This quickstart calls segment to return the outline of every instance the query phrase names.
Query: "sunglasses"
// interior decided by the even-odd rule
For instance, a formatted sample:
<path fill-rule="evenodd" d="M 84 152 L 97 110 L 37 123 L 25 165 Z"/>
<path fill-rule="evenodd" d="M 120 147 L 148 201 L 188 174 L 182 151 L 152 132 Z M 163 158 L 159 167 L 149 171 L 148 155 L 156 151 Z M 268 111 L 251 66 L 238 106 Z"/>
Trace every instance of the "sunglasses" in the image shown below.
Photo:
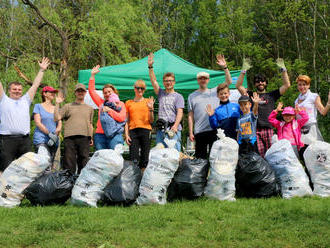
<path fill-rule="evenodd" d="M 141 87 L 135 86 L 135 89 L 139 90 L 143 90 L 142 91 L 146 89 L 143 87 Z"/>

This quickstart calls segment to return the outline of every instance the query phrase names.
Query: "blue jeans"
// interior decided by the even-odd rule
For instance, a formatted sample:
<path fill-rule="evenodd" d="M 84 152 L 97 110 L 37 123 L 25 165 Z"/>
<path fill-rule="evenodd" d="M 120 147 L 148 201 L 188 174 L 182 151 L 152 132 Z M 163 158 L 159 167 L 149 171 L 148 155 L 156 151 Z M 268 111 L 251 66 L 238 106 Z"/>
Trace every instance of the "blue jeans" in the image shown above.
<path fill-rule="evenodd" d="M 122 133 L 119 133 L 115 135 L 115 136 L 111 138 L 107 138 L 105 135 L 105 134 L 96 133 L 94 136 L 94 142 L 95 148 L 96 150 L 107 149 L 114 149 L 117 144 L 123 144 L 124 142 L 123 138 Z"/>
<path fill-rule="evenodd" d="M 159 130 L 157 130 L 156 137 L 156 144 L 158 143 L 162 143 L 166 148 L 167 146 L 164 141 L 164 140 L 167 136 L 168 139 L 170 139 L 168 135 L 164 132 Z M 177 131 L 173 137 L 172 139 L 173 139 L 177 141 L 174 148 L 180 152 L 181 150 L 181 131 Z"/>

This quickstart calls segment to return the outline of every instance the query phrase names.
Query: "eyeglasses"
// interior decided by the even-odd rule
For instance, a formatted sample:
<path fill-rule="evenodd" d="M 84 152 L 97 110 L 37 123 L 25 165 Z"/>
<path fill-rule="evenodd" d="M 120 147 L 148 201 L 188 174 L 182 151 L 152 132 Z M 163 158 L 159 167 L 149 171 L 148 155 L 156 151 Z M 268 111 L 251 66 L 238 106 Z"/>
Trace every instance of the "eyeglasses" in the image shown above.
<path fill-rule="evenodd" d="M 164 80 L 163 82 L 167 83 L 168 82 L 175 82 L 175 80 Z"/>
<path fill-rule="evenodd" d="M 135 89 L 144 91 L 145 89 L 146 88 L 142 87 L 135 86 Z"/>

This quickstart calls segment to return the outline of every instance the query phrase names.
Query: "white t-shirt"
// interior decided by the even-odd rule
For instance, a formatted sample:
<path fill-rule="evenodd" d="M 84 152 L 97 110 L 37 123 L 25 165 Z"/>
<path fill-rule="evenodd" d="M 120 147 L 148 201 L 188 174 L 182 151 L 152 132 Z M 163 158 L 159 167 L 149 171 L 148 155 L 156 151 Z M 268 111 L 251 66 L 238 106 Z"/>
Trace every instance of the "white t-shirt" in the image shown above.
<path fill-rule="evenodd" d="M 27 93 L 17 100 L 10 98 L 4 93 L 0 101 L 0 135 L 15 135 L 20 134 L 25 135 L 30 133 L 30 114 L 29 109 L 31 102 L 29 95 Z"/>
<path fill-rule="evenodd" d="M 315 103 L 316 99 L 318 96 L 318 94 L 317 93 L 313 93 L 309 91 L 304 95 L 303 96 L 304 100 L 302 102 L 298 103 L 298 97 L 295 101 L 295 104 L 299 104 L 297 105 L 301 108 L 304 108 L 307 113 L 309 117 L 309 119 L 307 123 L 304 125 L 310 124 L 317 123 L 317 109 Z M 300 117 L 298 114 L 297 118 L 299 119 Z"/>

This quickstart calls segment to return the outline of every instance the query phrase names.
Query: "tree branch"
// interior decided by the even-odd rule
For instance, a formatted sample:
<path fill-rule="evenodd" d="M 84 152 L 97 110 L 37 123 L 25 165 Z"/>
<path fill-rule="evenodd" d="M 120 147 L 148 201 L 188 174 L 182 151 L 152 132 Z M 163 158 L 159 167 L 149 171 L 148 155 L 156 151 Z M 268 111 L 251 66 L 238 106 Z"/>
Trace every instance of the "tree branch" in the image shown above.
<path fill-rule="evenodd" d="M 18 59 L 15 57 L 13 57 L 6 54 L 1 51 L 0 50 L 0 55 L 4 57 L 9 59 L 17 61 L 16 60 Z"/>
<path fill-rule="evenodd" d="M 46 25 L 46 24 L 53 28 L 61 37 L 62 39 L 66 39 L 65 34 L 64 32 L 53 23 L 51 22 L 43 16 L 38 8 L 29 0 L 22 0 L 23 4 L 30 6 L 36 13 L 44 22 L 43 26 L 44 25 Z"/>

